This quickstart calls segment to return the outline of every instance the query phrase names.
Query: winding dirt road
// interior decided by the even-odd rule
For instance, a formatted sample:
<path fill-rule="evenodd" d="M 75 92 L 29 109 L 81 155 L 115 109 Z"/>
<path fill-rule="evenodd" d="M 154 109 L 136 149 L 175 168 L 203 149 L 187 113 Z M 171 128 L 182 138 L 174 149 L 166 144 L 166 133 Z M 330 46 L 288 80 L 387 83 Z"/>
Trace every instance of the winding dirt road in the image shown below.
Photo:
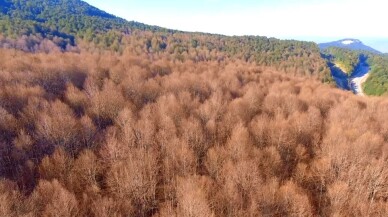
<path fill-rule="evenodd" d="M 362 61 L 360 64 L 352 74 L 349 79 L 351 84 L 351 88 L 355 94 L 362 96 L 365 96 L 365 94 L 363 90 L 362 85 L 367 79 L 369 75 L 370 68 L 366 61 Z"/>

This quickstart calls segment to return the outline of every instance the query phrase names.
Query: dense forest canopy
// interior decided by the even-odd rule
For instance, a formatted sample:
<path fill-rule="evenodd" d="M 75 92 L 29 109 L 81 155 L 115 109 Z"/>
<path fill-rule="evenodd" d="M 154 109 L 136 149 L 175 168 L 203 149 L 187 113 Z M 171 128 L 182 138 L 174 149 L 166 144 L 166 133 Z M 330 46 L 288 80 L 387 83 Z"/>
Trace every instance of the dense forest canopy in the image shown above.
<path fill-rule="evenodd" d="M 31 52 L 49 52 L 54 50 L 79 52 L 80 47 L 85 46 L 90 47 L 90 42 L 96 48 L 121 52 L 137 38 L 144 38 L 148 40 L 142 40 L 150 53 L 173 53 L 181 59 L 193 49 L 206 49 L 210 52 L 220 52 L 229 57 L 256 63 L 260 65 L 274 66 L 283 71 L 294 72 L 298 70 L 300 74 L 311 75 L 318 75 L 324 83 L 329 83 L 333 81 L 328 68 L 320 56 L 318 46 L 314 43 L 253 36 L 231 37 L 201 33 L 188 33 L 151 26 L 136 22 L 129 22 L 100 10 L 80 0 L 34 0 L 30 1 L 10 0 L 2 0 L 0 14 L 0 47 L 7 48 L 14 48 Z M 372 74 L 364 86 L 366 93 L 370 95 L 382 95 L 388 92 L 386 79 L 388 70 L 383 57 L 369 52 Z M 323 54 L 349 74 L 357 67 L 360 51 L 354 51 L 333 47 L 324 49 Z"/>
<path fill-rule="evenodd" d="M 159 217 L 168 216 L 336 216 L 384 216 L 387 212 L 388 146 L 387 103 L 386 98 L 362 98 L 323 84 L 315 77 L 282 71 L 271 66 L 262 66 L 205 49 L 191 51 L 198 54 L 192 58 L 184 58 L 172 52 L 150 54 L 139 37 L 138 45 L 126 48 L 122 53 L 109 51 L 93 52 L 91 48 L 79 52 L 29 53 L 7 49 L 0 49 L 0 177 L 0 216 L 145 216 Z"/>
<path fill-rule="evenodd" d="M 4 0 L 0 2 L 2 9 L 2 20 L 4 20 L 2 28 L 5 28 L 6 32 L 10 36 L 19 36 L 20 34 L 24 35 L 30 33 L 35 33 L 34 30 L 38 32 L 40 27 L 46 30 L 56 31 L 70 34 L 74 34 L 78 36 L 85 36 L 90 32 L 96 33 L 105 32 L 112 30 L 127 32 L 132 28 L 144 30 L 164 31 L 165 29 L 159 27 L 146 25 L 136 22 L 129 22 L 100 10 L 80 0 L 32 0 L 28 1 L 16 0 Z M 8 24 L 14 24 L 11 26 Z"/>
<path fill-rule="evenodd" d="M 0 3 L 1 7 L 0 22 L 0 31 L 3 36 L 11 38 L 18 38 L 22 36 L 34 36 L 36 41 L 47 39 L 53 41 L 64 50 L 67 45 L 72 46 L 76 45 L 75 38 L 85 39 L 86 41 L 105 40 L 105 34 L 112 34 L 111 31 L 118 33 L 126 34 L 130 33 L 132 29 L 137 29 L 155 31 L 173 32 L 173 31 L 154 26 L 151 26 L 136 22 L 129 22 L 123 19 L 114 16 L 98 9 L 80 0 L 31 0 L 27 1 L 21 0 L 2 0 Z"/>
<path fill-rule="evenodd" d="M 367 94 L 370 95 L 375 95 L 379 96 L 388 94 L 388 56 L 380 55 L 370 55 L 369 60 L 369 62 L 372 68 L 371 69 L 371 73 L 364 85 L 364 89 Z"/>
<path fill-rule="evenodd" d="M 16 1 L 0 0 L 1 9 L 0 68 L 0 216 L 52 216 L 71 217 L 75 216 L 110 217 L 130 216 L 149 217 L 300 216 L 385 216 L 388 211 L 388 99 L 383 97 L 359 97 L 332 87 L 329 67 L 315 43 L 254 36 L 230 37 L 219 35 L 173 31 L 122 20 L 76 0 L 46 0 Z M 364 89 L 376 84 L 378 95 L 387 90 L 380 77 L 384 78 L 386 57 L 368 54 L 368 59 L 373 71 Z M 337 49 L 329 49 L 324 55 L 354 68 L 359 54 Z M 60 16 L 52 16 L 56 10 Z"/>
<path fill-rule="evenodd" d="M 239 59 L 249 62 L 255 62 L 260 65 L 274 66 L 293 73 L 297 72 L 301 74 L 318 76 L 325 82 L 331 82 L 330 72 L 319 54 L 319 49 L 315 43 L 290 40 L 280 40 L 272 38 L 254 36 L 232 37 L 200 33 L 187 33 L 165 29 L 134 22 L 129 22 L 99 10 L 79 0 L 58 0 L 54 1 L 42 0 L 26 1 L 3 1 L 3 13 L 0 18 L 0 46 L 4 48 L 13 48 L 35 52 L 48 52 L 55 50 L 78 52 L 81 47 L 91 47 L 106 50 L 111 50 L 122 53 L 128 46 L 133 47 L 141 43 L 141 49 L 145 48 L 150 55 L 166 53 L 173 54 L 179 59 L 190 58 L 196 61 L 207 61 L 209 54 L 197 55 L 202 52 L 213 53 L 219 53 L 230 58 Z"/>

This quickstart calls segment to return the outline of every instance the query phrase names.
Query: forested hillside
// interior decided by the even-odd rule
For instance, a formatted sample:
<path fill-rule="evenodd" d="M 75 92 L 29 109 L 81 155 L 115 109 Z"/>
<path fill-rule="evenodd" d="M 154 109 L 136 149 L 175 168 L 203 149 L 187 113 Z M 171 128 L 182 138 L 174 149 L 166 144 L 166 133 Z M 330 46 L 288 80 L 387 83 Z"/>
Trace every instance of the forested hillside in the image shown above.
<path fill-rule="evenodd" d="M 314 43 L 295 41 L 285 41 L 271 38 L 251 36 L 241 37 L 231 37 L 199 33 L 185 33 L 142 24 L 135 22 L 129 22 L 106 13 L 79 0 L 34 0 L 30 1 L 10 0 L 4 0 L 0 2 L 3 12 L 0 18 L 0 46 L 4 48 L 16 48 L 24 51 L 35 52 L 70 51 L 77 52 L 84 47 L 103 50 L 112 50 L 118 52 L 122 52 L 128 47 L 140 46 L 140 52 L 145 51 L 151 55 L 172 54 L 179 60 L 187 58 L 197 61 L 207 61 L 213 53 L 222 53 L 218 60 L 227 57 L 255 63 L 261 65 L 273 66 L 287 72 L 318 76 L 325 82 L 330 82 L 331 78 L 329 70 L 320 56 L 318 47 Z"/>
<path fill-rule="evenodd" d="M 361 98 L 323 84 L 318 79 L 281 72 L 275 69 L 236 59 L 220 60 L 220 53 L 203 51 L 207 61 L 195 61 L 171 54 L 151 55 L 140 46 L 126 49 L 121 55 L 116 52 L 44 53 L 34 54 L 11 50 L 0 50 L 0 165 L 0 216 L 205 216 L 384 216 L 387 212 L 388 159 L 387 154 L 388 129 L 386 108 L 388 103 L 387 99 Z"/>
<path fill-rule="evenodd" d="M 0 0 L 1 9 L 0 68 L 0 216 L 120 217 L 125 216 L 150 217 L 337 216 L 385 216 L 388 211 L 388 99 L 383 97 L 359 97 L 326 84 L 331 81 L 330 71 L 316 43 L 251 36 L 238 37 L 174 31 L 126 21 L 115 17 L 77 0 L 11 0 Z M 385 87 L 374 74 L 384 77 L 385 67 L 379 68 L 385 57 L 368 56 L 373 73 L 370 78 L 374 86 Z M 342 51 L 333 49 L 336 55 L 329 58 L 346 59 L 338 55 Z M 355 59 L 351 53 L 350 68 Z"/>
<path fill-rule="evenodd" d="M 110 44 L 104 40 L 118 40 L 121 33 L 129 34 L 132 29 L 139 29 L 143 30 L 172 32 L 173 31 L 158 27 L 146 25 L 136 22 L 129 22 L 100 10 L 80 0 L 31 0 L 27 1 L 21 0 L 0 0 L 0 31 L 5 38 L 12 39 L 23 39 L 27 47 L 26 49 L 37 50 L 33 45 L 39 45 L 45 40 L 52 42 L 63 50 L 76 45 L 76 39 L 80 38 L 89 42 Z M 13 45 L 12 40 L 8 40 L 8 44 Z M 45 41 L 46 44 L 50 42 Z"/>
<path fill-rule="evenodd" d="M 375 95 L 379 96 L 388 94 L 388 56 L 376 55 L 372 55 L 369 60 L 371 67 L 372 65 L 371 73 L 369 77 L 365 83 L 364 90 L 367 94 L 371 95 Z"/>
<path fill-rule="evenodd" d="M 318 77 L 325 81 L 330 81 L 330 72 L 324 60 L 321 58 L 318 47 L 313 43 L 289 40 L 281 40 L 270 38 L 254 36 L 238 37 L 231 37 L 197 33 L 177 33 L 169 35 L 157 32 L 155 33 L 140 31 L 135 31 L 133 35 L 124 37 L 119 49 L 118 50 L 130 49 L 139 54 L 146 52 L 149 56 L 171 55 L 179 61 L 191 60 L 195 62 L 199 62 L 215 60 L 219 62 L 223 62 L 231 60 L 239 60 L 263 66 L 272 66 L 286 73 Z M 87 47 L 88 50 L 94 50 L 93 48 Z"/>
<path fill-rule="evenodd" d="M 353 72 L 359 63 L 361 52 L 357 51 L 354 51 L 343 48 L 333 47 L 328 47 L 322 51 L 326 58 L 342 69 L 343 71 L 349 75 Z"/>

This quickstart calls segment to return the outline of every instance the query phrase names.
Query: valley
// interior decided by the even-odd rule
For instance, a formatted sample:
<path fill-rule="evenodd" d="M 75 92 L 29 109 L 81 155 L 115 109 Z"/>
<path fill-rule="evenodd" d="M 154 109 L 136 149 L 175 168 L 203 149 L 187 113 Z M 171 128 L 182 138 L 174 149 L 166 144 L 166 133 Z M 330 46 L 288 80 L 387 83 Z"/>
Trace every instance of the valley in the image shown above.
<path fill-rule="evenodd" d="M 360 60 L 358 64 L 354 69 L 354 70 L 350 72 L 346 72 L 341 64 L 335 63 L 330 63 L 329 61 L 328 65 L 331 69 L 332 75 L 338 88 L 345 90 L 349 90 L 356 94 L 356 95 L 365 96 L 362 85 L 368 78 L 370 70 L 370 66 L 367 62 L 367 58 L 360 58 Z"/>
<path fill-rule="evenodd" d="M 337 87 L 344 90 L 350 90 L 359 95 L 374 96 L 382 96 L 388 94 L 388 59 L 387 55 L 382 54 L 363 44 L 361 41 L 353 39 L 351 40 L 346 39 L 335 42 L 320 44 L 321 54 L 326 61 Z"/>

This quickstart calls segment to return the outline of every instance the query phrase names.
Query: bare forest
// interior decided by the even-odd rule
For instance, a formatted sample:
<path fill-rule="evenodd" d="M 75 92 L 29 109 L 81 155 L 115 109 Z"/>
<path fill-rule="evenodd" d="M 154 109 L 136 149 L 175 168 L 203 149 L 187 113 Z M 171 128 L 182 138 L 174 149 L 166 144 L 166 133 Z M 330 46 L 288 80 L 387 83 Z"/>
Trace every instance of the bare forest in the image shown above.
<path fill-rule="evenodd" d="M 10 49 L 0 49 L 0 216 L 55 216 L 60 217 L 77 216 L 114 217 L 125 216 L 158 217 L 289 216 L 385 216 L 388 212 L 388 98 L 359 97 L 322 83 L 318 68 L 321 60 L 308 62 L 301 59 L 291 59 L 276 66 L 265 63 L 269 61 L 236 50 L 232 57 L 228 52 L 194 44 L 188 48 L 172 47 L 172 43 L 195 42 L 177 38 L 176 42 L 162 43 L 170 39 L 152 38 L 143 42 L 148 36 L 130 36 L 117 51 L 104 51 L 86 43 L 72 52 L 49 51 L 50 44 L 44 48 L 44 52 L 31 53 Z"/>

